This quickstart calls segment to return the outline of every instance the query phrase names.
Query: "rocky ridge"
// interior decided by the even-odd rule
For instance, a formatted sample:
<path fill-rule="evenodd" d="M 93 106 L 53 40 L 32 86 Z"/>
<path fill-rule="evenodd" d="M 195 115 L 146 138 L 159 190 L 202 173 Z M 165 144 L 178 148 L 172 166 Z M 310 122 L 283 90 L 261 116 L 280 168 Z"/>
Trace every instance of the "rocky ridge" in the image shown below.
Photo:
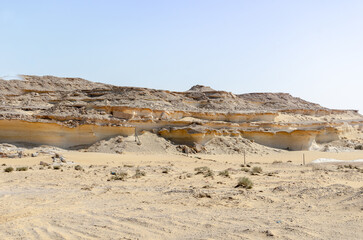
<path fill-rule="evenodd" d="M 184 92 L 179 92 L 131 87 L 122 87 L 99 83 L 95 83 L 79 78 L 61 78 L 50 76 L 37 76 L 23 75 L 23 80 L 0 80 L 0 141 L 4 143 L 19 143 L 46 144 L 66 148 L 91 145 L 99 141 L 119 136 L 127 137 L 147 131 L 151 132 L 174 143 L 192 147 L 197 145 L 206 146 L 211 140 L 223 137 L 249 140 L 268 147 L 290 150 L 307 150 L 317 146 L 324 150 L 325 144 L 346 142 L 353 149 L 363 142 L 363 118 L 356 110 L 333 110 L 292 96 L 286 93 L 253 93 L 237 95 L 229 92 L 215 90 L 209 87 L 197 85 Z"/>

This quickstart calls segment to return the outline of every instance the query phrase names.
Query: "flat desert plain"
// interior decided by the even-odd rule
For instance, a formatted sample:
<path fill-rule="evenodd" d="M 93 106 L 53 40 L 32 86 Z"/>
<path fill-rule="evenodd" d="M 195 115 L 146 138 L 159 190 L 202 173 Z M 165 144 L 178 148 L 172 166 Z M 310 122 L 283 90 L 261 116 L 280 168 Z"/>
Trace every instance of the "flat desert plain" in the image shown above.
<path fill-rule="evenodd" d="M 134 153 L 112 154 L 68 151 L 62 153 L 69 163 L 54 169 L 50 155 L 41 155 L 34 157 L 7 159 L 0 159 L 0 239 L 363 239 L 363 163 L 311 164 L 312 160 L 319 158 L 332 158 L 346 160 L 363 158 L 362 151 L 336 153 L 316 152 L 276 152 L 264 156 L 250 154 L 246 156 L 247 166 L 241 166 L 244 162 L 243 155 L 138 154 Z M 247 177 L 254 184 L 251 189 L 236 187 L 239 178 Z M 28 171 L 16 171 L 16 167 L 28 167 Z M 11 172 L 3 171 L 10 166 L 15 169 Z M 51 166 L 39 165 L 42 160 Z M 304 153 L 306 164 L 301 164 Z"/>

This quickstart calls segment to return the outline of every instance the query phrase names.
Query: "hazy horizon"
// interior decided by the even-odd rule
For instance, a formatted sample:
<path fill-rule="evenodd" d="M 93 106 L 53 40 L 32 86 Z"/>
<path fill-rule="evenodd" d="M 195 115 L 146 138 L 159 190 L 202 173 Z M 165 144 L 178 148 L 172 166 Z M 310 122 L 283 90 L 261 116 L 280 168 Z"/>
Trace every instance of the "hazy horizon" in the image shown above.
<path fill-rule="evenodd" d="M 363 49 L 362 45 L 363 39 L 363 2 L 354 0 L 342 1 L 309 1 L 297 2 L 277 0 L 273 1 L 122 1 L 13 1 L 0 4 L 0 25 L 2 30 L 0 68 L 0 76 L 21 74 L 30 75 L 52 75 L 60 77 L 79 77 L 92 81 L 122 86 L 130 86 L 179 91 L 186 91 L 192 86 L 198 84 L 209 86 L 217 90 L 222 90 L 240 94 L 254 92 L 284 92 L 321 105 L 325 107 L 337 109 L 356 109 L 363 113 L 363 104 L 361 94 L 363 86 Z"/>

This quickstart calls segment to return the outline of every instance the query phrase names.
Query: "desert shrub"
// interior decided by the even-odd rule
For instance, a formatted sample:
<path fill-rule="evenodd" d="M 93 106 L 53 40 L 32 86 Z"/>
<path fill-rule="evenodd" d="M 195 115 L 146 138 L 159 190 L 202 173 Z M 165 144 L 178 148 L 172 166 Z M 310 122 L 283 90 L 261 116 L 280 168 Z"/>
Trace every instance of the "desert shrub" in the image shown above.
<path fill-rule="evenodd" d="M 110 180 L 118 180 L 125 181 L 127 179 L 128 173 L 126 172 L 118 172 L 110 178 L 112 179 Z"/>
<path fill-rule="evenodd" d="M 313 164 L 312 166 L 312 170 L 314 171 L 318 171 L 322 170 L 326 171 L 327 169 L 328 168 L 324 165 L 317 164 Z"/>
<path fill-rule="evenodd" d="M 238 181 L 237 185 L 235 186 L 236 188 L 240 187 L 248 189 L 251 189 L 253 187 L 253 183 L 252 182 L 249 178 L 245 177 L 241 177 L 243 178 L 239 178 Z"/>
<path fill-rule="evenodd" d="M 251 173 L 254 174 L 262 173 L 262 169 L 263 168 L 259 167 L 256 166 L 252 168 Z"/>
<path fill-rule="evenodd" d="M 28 167 L 18 167 L 17 166 L 16 171 L 27 171 L 28 169 Z"/>
<path fill-rule="evenodd" d="M 225 177 L 230 177 L 229 172 L 228 170 L 226 170 L 219 172 L 219 174 L 217 175 Z"/>
<path fill-rule="evenodd" d="M 212 170 L 208 169 L 204 174 L 204 177 L 212 177 L 213 179 L 214 175 L 214 172 Z"/>
<path fill-rule="evenodd" d="M 73 168 L 78 171 L 82 171 L 84 169 L 79 165 L 77 165 Z"/>
<path fill-rule="evenodd" d="M 141 171 L 138 167 L 135 172 L 135 176 L 134 174 L 133 178 L 141 178 L 141 177 L 146 175 L 146 172 L 145 171 Z"/>
<path fill-rule="evenodd" d="M 55 170 L 57 170 L 61 169 L 61 166 L 53 166 L 54 171 Z"/>
<path fill-rule="evenodd" d="M 249 172 L 249 168 L 244 167 L 242 168 L 240 169 L 245 172 Z"/>
<path fill-rule="evenodd" d="M 198 167 L 194 169 L 196 172 L 195 174 L 198 175 L 199 174 L 203 174 L 209 170 L 210 170 L 208 167 L 204 166 L 202 167 Z"/>
<path fill-rule="evenodd" d="M 134 167 L 134 165 L 126 164 L 124 164 L 124 167 L 130 168 Z"/>
<path fill-rule="evenodd" d="M 350 164 L 348 165 L 344 165 L 344 168 L 355 169 L 357 169 L 357 167 Z"/>
<path fill-rule="evenodd" d="M 206 177 L 212 177 L 214 176 L 214 172 L 208 167 L 204 166 L 202 167 L 198 167 L 194 169 L 197 172 L 194 174 L 198 175 L 199 174 L 203 174 L 205 178 Z"/>
<path fill-rule="evenodd" d="M 10 172 L 14 171 L 14 168 L 12 167 L 8 167 L 4 169 L 4 172 Z"/>
<path fill-rule="evenodd" d="M 279 164 L 283 162 L 281 161 L 275 160 L 275 162 L 274 160 L 272 164 Z"/>
<path fill-rule="evenodd" d="M 209 193 L 203 192 L 196 192 L 195 194 L 194 192 L 194 197 L 197 198 L 211 198 L 211 195 Z"/>

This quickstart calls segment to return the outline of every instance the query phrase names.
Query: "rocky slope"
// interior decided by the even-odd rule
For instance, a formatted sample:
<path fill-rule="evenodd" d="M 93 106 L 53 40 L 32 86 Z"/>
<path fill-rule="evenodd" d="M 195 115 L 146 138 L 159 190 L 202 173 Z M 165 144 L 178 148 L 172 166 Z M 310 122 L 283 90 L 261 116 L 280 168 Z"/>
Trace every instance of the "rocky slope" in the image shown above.
<path fill-rule="evenodd" d="M 354 110 L 332 110 L 284 93 L 254 93 L 237 95 L 229 92 L 212 90 L 213 88 L 197 85 L 184 92 L 180 92 L 130 87 L 121 87 L 92 82 L 78 78 L 61 78 L 50 76 L 34 76 L 24 75 L 22 80 L 0 80 L 0 143 L 17 143 L 46 144 L 64 148 L 71 148 L 91 145 L 99 141 L 119 136 L 127 137 L 149 131 L 176 144 L 187 145 L 195 152 L 202 151 L 211 140 L 222 137 L 244 139 L 269 147 L 290 150 L 326 149 L 329 144 L 358 149 L 363 140 L 363 117 Z"/>

